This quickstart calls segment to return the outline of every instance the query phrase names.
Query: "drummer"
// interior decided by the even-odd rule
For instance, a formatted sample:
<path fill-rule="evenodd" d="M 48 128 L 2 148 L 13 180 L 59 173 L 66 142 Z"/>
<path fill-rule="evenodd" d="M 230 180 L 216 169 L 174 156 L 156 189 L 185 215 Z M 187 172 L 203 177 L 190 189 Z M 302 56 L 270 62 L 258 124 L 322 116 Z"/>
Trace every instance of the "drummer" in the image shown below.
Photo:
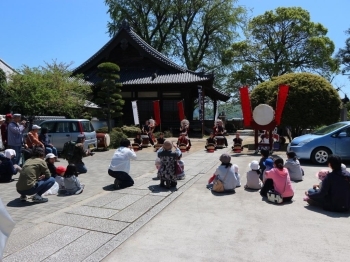
<path fill-rule="evenodd" d="M 157 144 L 154 145 L 154 148 L 156 148 L 156 152 L 160 147 L 162 147 L 165 141 L 164 135 L 162 132 L 158 135 L 160 136 L 157 138 Z"/>
<path fill-rule="evenodd" d="M 187 119 L 183 119 L 180 124 L 180 134 L 185 133 L 187 139 L 190 147 L 191 147 L 191 140 L 190 140 L 188 135 L 189 131 L 189 121 Z"/>
<path fill-rule="evenodd" d="M 238 133 L 236 133 L 236 136 L 233 140 L 233 144 L 232 149 L 234 150 L 235 147 L 241 146 L 242 151 L 243 149 L 242 142 L 244 141 L 240 138 L 240 134 Z"/>
<path fill-rule="evenodd" d="M 210 137 L 206 139 L 206 143 L 205 148 L 206 148 L 206 150 L 209 145 L 214 145 L 212 146 L 216 147 L 216 140 L 214 136 L 214 134 L 212 131 L 210 134 Z"/>
<path fill-rule="evenodd" d="M 178 148 L 181 144 L 186 145 L 186 149 L 187 151 L 190 150 L 191 146 L 189 142 L 189 140 L 186 136 L 186 133 L 181 133 L 180 137 L 178 139 L 177 144 Z"/>
<path fill-rule="evenodd" d="M 214 126 L 214 135 L 217 136 L 222 136 L 224 140 L 224 143 L 227 148 L 228 144 L 226 137 L 224 135 L 225 130 L 224 129 L 222 120 L 218 119 L 216 122 L 216 126 Z"/>
<path fill-rule="evenodd" d="M 152 131 L 150 127 L 150 124 L 148 120 L 147 121 L 146 119 L 145 124 L 142 129 L 142 133 L 146 135 L 148 135 L 149 139 L 149 142 L 152 144 L 150 145 L 154 145 L 154 143 L 152 135 Z"/>
<path fill-rule="evenodd" d="M 137 133 L 135 139 L 134 137 L 134 142 L 133 147 L 136 143 L 139 147 L 139 150 L 142 150 L 142 142 L 140 133 Z"/>

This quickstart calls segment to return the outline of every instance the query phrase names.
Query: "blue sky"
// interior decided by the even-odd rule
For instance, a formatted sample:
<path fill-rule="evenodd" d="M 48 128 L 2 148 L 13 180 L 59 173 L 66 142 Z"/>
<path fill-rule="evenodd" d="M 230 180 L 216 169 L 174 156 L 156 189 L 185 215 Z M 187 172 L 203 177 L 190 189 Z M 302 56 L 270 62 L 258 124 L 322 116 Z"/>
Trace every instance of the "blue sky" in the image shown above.
<path fill-rule="evenodd" d="M 51 62 L 54 58 L 59 62 L 73 63 L 72 68 L 77 67 L 102 47 L 109 39 L 106 25 L 109 18 L 106 7 L 103 0 L 2 0 L 0 4 L 1 35 L 0 40 L 0 58 L 15 68 L 19 68 L 24 64 L 30 66 L 44 65 L 44 61 Z M 242 0 L 238 2 L 251 10 L 252 17 L 281 6 L 299 6 L 309 11 L 313 22 L 319 22 L 329 29 L 328 35 L 334 42 L 337 50 L 345 45 L 346 36 L 344 31 L 350 28 L 350 21 L 348 17 L 350 6 L 350 0 L 317 1 L 313 0 Z M 350 96 L 350 80 L 344 76 L 339 76 L 332 82 L 336 86 L 340 86 L 344 92 Z"/>

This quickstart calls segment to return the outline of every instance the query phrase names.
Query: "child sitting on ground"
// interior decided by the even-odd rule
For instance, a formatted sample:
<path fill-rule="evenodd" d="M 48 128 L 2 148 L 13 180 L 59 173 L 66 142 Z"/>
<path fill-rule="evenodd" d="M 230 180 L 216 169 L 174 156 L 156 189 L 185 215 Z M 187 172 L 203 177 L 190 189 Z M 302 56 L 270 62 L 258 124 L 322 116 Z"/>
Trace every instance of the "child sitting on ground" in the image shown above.
<path fill-rule="evenodd" d="M 235 174 L 235 176 L 237 180 L 237 186 L 235 187 L 241 187 L 240 176 L 239 172 L 239 168 L 238 165 L 234 164 L 233 166 Z"/>
<path fill-rule="evenodd" d="M 249 166 L 251 170 L 247 172 L 247 182 L 245 186 L 244 187 L 245 189 L 249 189 L 258 190 L 262 188 L 263 184 L 259 177 L 261 175 L 260 172 L 262 172 L 258 169 L 260 169 L 259 162 L 256 160 L 255 160 L 251 162 Z"/>
<path fill-rule="evenodd" d="M 177 175 L 177 180 L 181 180 L 185 179 L 184 165 L 184 161 L 181 160 L 182 154 L 178 157 L 178 160 L 177 161 L 182 171 L 182 173 L 178 174 Z"/>
<path fill-rule="evenodd" d="M 58 166 L 56 169 L 56 174 L 55 179 L 59 186 L 58 194 L 64 194 L 66 193 L 64 181 L 64 175 L 66 171 L 66 167 L 62 166 Z"/>
<path fill-rule="evenodd" d="M 69 164 L 66 169 L 65 173 L 64 174 L 64 184 L 66 191 L 66 195 L 70 195 L 77 194 L 75 195 L 82 193 L 84 188 L 84 185 L 80 183 L 79 179 L 77 177 L 77 173 L 76 166 L 73 164 Z"/>
<path fill-rule="evenodd" d="M 320 190 L 322 186 L 322 182 L 326 177 L 329 173 L 329 170 L 323 169 L 316 174 L 316 177 L 320 180 L 319 184 L 317 184 L 313 185 L 313 188 L 308 190 L 308 191 L 304 193 L 307 194 L 303 199 L 305 201 L 309 200 L 308 194 L 313 193 L 320 191 Z"/>
<path fill-rule="evenodd" d="M 262 179 L 260 180 L 264 181 L 266 172 L 267 171 L 271 170 L 274 166 L 274 162 L 273 159 L 269 158 L 267 158 L 264 162 L 265 168 L 262 175 Z"/>

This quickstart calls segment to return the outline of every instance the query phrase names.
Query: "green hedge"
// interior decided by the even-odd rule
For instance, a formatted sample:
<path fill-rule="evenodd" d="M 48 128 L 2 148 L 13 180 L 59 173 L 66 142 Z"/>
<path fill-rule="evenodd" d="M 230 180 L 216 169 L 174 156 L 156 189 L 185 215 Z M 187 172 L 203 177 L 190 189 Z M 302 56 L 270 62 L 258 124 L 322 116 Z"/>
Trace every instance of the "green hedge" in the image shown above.
<path fill-rule="evenodd" d="M 164 138 L 168 138 L 173 137 L 173 134 L 169 131 L 165 131 L 163 132 L 164 134 Z M 154 133 L 153 133 L 156 138 L 158 138 L 160 133 L 162 132 L 156 132 Z"/>
<path fill-rule="evenodd" d="M 139 133 L 141 133 L 141 129 L 139 127 L 133 126 L 123 126 L 121 129 L 124 134 L 128 137 L 134 138 Z"/>
<path fill-rule="evenodd" d="M 118 148 L 120 145 L 120 141 L 125 138 L 127 139 L 127 137 L 124 133 L 113 130 L 109 135 L 110 135 L 110 141 L 111 139 L 110 146 L 108 147 L 113 148 Z"/>
<path fill-rule="evenodd" d="M 108 133 L 108 127 L 104 126 L 106 127 L 102 127 L 96 130 L 96 133 Z M 115 127 L 111 129 L 113 130 L 111 131 L 122 132 L 121 128 L 119 127 Z"/>

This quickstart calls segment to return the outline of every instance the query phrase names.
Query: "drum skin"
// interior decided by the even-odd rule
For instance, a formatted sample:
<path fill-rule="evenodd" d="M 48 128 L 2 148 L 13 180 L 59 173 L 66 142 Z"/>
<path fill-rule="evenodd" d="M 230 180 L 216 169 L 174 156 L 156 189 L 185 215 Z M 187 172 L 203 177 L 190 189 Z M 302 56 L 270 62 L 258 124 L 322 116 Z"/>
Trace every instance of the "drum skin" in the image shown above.
<path fill-rule="evenodd" d="M 110 144 L 110 138 L 109 134 L 103 133 L 97 133 L 96 136 L 98 142 L 97 145 L 98 148 L 107 148 Z"/>
<path fill-rule="evenodd" d="M 208 152 L 213 153 L 215 150 L 215 145 L 210 143 L 211 144 L 208 144 L 206 148 Z"/>
<path fill-rule="evenodd" d="M 259 125 L 264 126 L 270 124 L 274 119 L 274 115 L 275 115 L 274 111 L 272 107 L 266 104 L 259 104 L 253 111 L 253 118 L 255 122 Z"/>
<path fill-rule="evenodd" d="M 136 143 L 132 143 L 132 149 L 133 147 L 134 151 L 138 151 L 140 149 L 140 145 Z"/>
<path fill-rule="evenodd" d="M 180 143 L 179 148 L 181 152 L 186 152 L 187 150 L 187 146 L 185 144 L 181 144 Z"/>

